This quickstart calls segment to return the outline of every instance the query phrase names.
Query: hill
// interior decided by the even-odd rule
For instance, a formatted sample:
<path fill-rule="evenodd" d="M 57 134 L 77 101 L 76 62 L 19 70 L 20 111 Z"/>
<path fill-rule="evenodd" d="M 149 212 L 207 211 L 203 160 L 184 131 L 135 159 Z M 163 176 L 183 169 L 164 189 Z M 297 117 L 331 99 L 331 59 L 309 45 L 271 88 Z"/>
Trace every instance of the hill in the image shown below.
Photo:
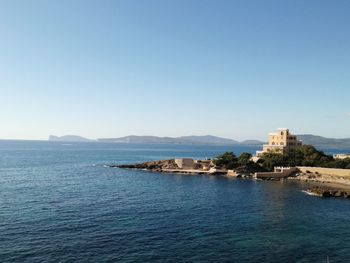
<path fill-rule="evenodd" d="M 129 136 L 113 138 L 101 138 L 96 140 L 99 142 L 124 143 L 143 144 L 182 144 L 205 145 L 250 145 L 259 146 L 265 143 L 258 140 L 249 140 L 241 141 L 209 135 L 199 136 L 191 136 L 169 137 L 147 136 L 143 136 L 131 135 Z M 339 139 L 333 138 L 328 138 L 320 136 L 309 134 L 302 134 L 296 136 L 303 141 L 303 144 L 309 144 L 321 149 L 350 149 L 350 138 Z M 53 141 L 83 142 L 96 141 L 75 135 L 71 135 L 59 136 L 50 135 L 48 140 Z"/>
<path fill-rule="evenodd" d="M 303 134 L 301 135 L 297 135 L 299 139 L 303 140 L 303 144 L 309 144 L 314 146 L 318 148 L 339 149 L 350 149 L 350 138 L 337 139 L 335 138 L 328 138 L 320 136 L 318 136 L 310 134 Z"/>
<path fill-rule="evenodd" d="M 104 142 L 123 143 L 141 143 L 150 144 L 154 143 L 159 144 L 168 144 L 177 143 L 177 141 L 175 138 L 167 137 L 147 136 L 141 136 L 131 135 L 129 136 L 122 137 L 116 138 L 101 138 L 97 140 L 100 142 Z"/>
<path fill-rule="evenodd" d="M 85 142 L 94 141 L 77 135 L 68 135 L 60 136 L 50 135 L 49 137 L 49 141 L 54 141 L 71 142 Z"/>
<path fill-rule="evenodd" d="M 206 135 L 202 136 L 183 136 L 175 138 L 176 139 L 180 142 L 183 143 L 200 144 L 206 144 L 225 145 L 230 145 L 239 144 L 239 142 L 235 140 L 224 138 L 219 137 L 210 135 Z"/>
<path fill-rule="evenodd" d="M 99 142 L 103 142 L 126 143 L 143 143 L 148 144 L 146 143 L 163 144 L 187 144 L 208 145 L 261 145 L 264 143 L 256 140 L 250 140 L 241 142 L 234 140 L 210 135 L 198 136 L 192 136 L 170 137 L 144 136 L 130 135 L 132 136 L 128 136 L 117 138 L 104 138 L 98 139 Z"/>

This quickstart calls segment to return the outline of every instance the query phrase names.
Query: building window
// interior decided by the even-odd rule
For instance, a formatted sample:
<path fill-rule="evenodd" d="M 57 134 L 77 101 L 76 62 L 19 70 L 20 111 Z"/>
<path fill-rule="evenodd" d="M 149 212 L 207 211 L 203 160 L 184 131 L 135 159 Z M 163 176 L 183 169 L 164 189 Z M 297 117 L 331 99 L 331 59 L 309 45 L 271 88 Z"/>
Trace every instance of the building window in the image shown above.
<path fill-rule="evenodd" d="M 272 145 L 275 145 L 275 142 L 272 142 Z"/>
<path fill-rule="evenodd" d="M 284 145 L 284 143 L 282 142 L 280 142 L 280 145 Z"/>

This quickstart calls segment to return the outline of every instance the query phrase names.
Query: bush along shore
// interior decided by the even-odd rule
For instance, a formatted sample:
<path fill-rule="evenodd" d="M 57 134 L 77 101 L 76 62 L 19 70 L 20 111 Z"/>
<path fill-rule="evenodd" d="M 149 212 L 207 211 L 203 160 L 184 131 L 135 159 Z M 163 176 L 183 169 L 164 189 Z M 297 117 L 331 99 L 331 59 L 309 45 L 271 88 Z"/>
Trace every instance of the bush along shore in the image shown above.
<path fill-rule="evenodd" d="M 231 152 L 226 152 L 210 160 L 196 160 L 189 166 L 180 168 L 177 159 L 167 160 L 160 160 L 135 164 L 109 165 L 113 167 L 135 169 L 140 169 L 155 172 L 198 174 L 221 175 L 228 176 L 233 175 L 236 177 L 254 177 L 255 173 L 268 172 L 272 172 L 275 167 L 319 167 L 343 169 L 350 169 L 350 158 L 338 160 L 310 145 L 304 145 L 296 149 L 283 153 L 265 153 L 258 161 L 254 162 L 250 153 L 243 153 L 238 156 Z M 281 180 L 296 180 L 306 182 L 313 182 L 314 184 L 306 189 L 307 193 L 325 197 L 345 197 L 350 198 L 350 177 L 333 175 L 321 174 L 317 172 L 313 173 L 308 171 L 304 172 L 297 170 L 287 178 Z M 277 179 L 272 177 L 270 179 Z"/>

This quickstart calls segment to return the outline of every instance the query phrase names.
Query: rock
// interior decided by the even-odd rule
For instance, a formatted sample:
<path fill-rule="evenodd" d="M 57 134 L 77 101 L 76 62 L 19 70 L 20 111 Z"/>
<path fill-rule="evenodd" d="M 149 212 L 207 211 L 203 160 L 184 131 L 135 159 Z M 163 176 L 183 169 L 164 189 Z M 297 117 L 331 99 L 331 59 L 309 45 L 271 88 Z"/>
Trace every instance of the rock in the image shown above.
<path fill-rule="evenodd" d="M 332 197 L 333 196 L 331 192 L 327 190 L 328 191 L 324 191 L 322 194 L 322 197 Z"/>
<path fill-rule="evenodd" d="M 347 192 L 343 190 L 329 188 L 325 188 L 325 186 L 318 186 L 307 189 L 306 191 L 315 195 L 325 197 L 337 197 L 350 198 L 350 194 Z"/>
<path fill-rule="evenodd" d="M 118 165 L 111 165 L 110 167 L 126 168 L 133 169 L 145 169 L 155 171 L 159 171 L 163 169 L 178 169 L 178 167 L 174 160 L 159 160 L 161 161 L 156 161 L 146 162 L 138 164 L 134 164 Z"/>
<path fill-rule="evenodd" d="M 335 197 L 342 197 L 343 196 L 343 192 L 342 192 L 338 190 L 339 191 L 335 191 L 331 194 Z"/>

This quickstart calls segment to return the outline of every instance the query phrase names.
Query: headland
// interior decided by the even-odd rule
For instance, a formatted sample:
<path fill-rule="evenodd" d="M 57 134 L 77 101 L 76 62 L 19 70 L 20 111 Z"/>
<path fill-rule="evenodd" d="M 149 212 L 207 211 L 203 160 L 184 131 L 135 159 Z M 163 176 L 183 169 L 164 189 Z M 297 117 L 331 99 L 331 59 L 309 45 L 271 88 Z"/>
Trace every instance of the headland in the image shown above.
<path fill-rule="evenodd" d="M 305 191 L 312 194 L 325 197 L 343 197 L 350 198 L 350 159 L 346 155 L 340 155 L 342 158 L 336 156 L 328 155 L 321 151 L 310 145 L 303 145 L 301 141 L 294 135 L 290 134 L 288 129 L 283 128 L 274 133 L 269 134 L 268 144 L 264 145 L 262 151 L 258 151 L 254 157 L 249 153 L 243 153 L 238 156 L 231 152 L 227 152 L 212 159 L 200 160 L 195 160 L 191 158 L 179 158 L 167 160 L 160 160 L 134 164 L 110 165 L 112 167 L 135 169 L 140 169 L 153 172 L 170 173 L 193 174 L 220 176 L 231 178 L 249 178 L 257 180 L 290 180 L 302 182 L 305 187 Z"/>

